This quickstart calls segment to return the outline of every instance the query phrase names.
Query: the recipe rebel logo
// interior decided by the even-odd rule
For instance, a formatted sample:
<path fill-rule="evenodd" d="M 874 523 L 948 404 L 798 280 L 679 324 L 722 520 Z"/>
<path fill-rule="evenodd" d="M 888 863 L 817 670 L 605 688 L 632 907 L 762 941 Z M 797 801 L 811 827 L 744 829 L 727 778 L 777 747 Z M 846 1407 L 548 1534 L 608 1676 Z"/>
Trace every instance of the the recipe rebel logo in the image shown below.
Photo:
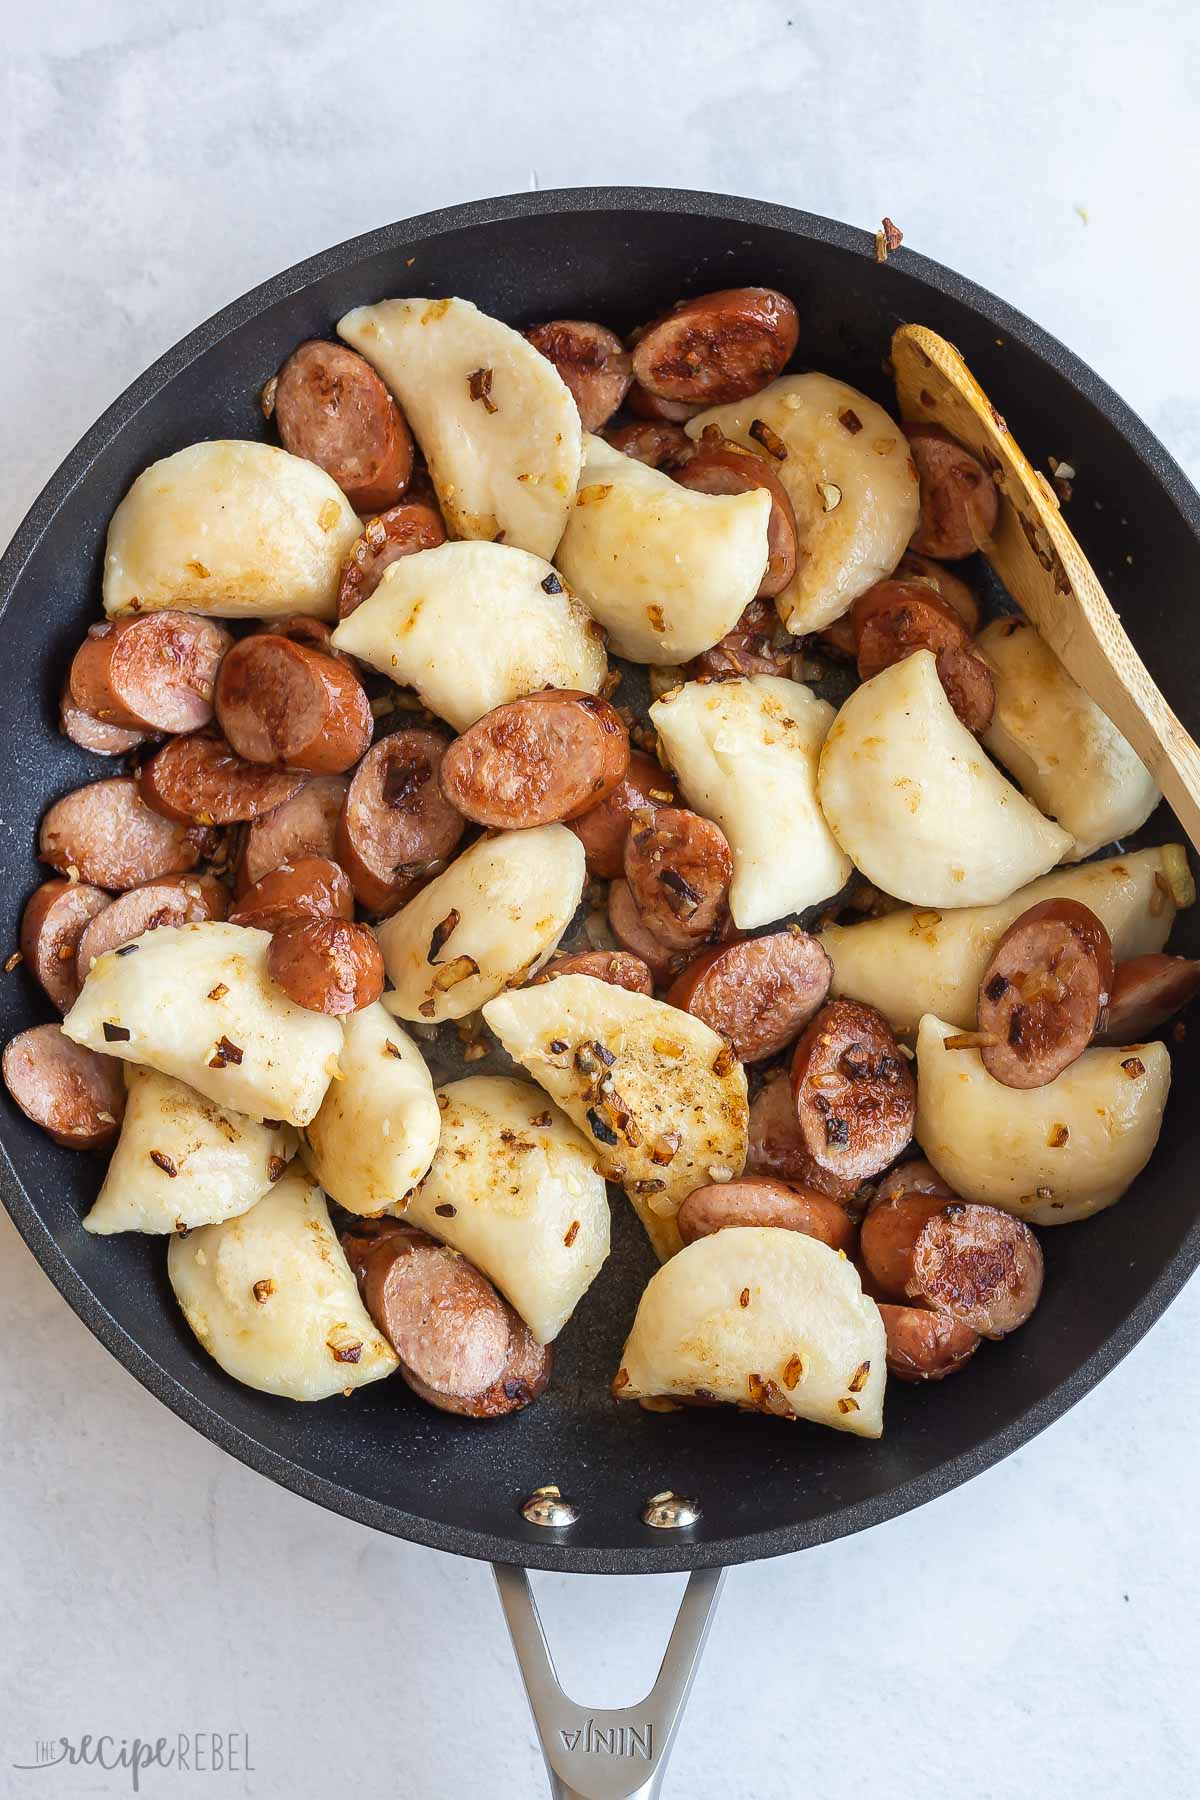
<path fill-rule="evenodd" d="M 247 1732 L 180 1732 L 150 1740 L 86 1733 L 75 1739 L 62 1736 L 35 1741 L 33 1760 L 12 1762 L 11 1768 L 22 1771 L 42 1771 L 83 1768 L 127 1772 L 131 1793 L 142 1792 L 142 1777 L 148 1770 L 224 1775 L 256 1772 Z"/>

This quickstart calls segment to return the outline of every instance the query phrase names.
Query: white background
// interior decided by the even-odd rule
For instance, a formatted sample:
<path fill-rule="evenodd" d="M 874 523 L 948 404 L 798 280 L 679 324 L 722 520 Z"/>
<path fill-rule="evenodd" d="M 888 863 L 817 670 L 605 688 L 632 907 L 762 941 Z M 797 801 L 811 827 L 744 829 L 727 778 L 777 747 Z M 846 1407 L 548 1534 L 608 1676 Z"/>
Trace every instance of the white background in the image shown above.
<path fill-rule="evenodd" d="M 65 451 L 131 378 L 212 310 L 296 259 L 380 223 L 483 194 L 596 182 L 703 187 L 775 199 L 872 227 L 886 210 L 915 247 L 979 279 L 1041 321 L 1105 375 L 1200 478 L 1196 93 L 1200 90 L 1200 16 L 1192 6 L 1093 0 L 987 8 L 958 1 L 614 0 L 595 8 L 535 0 L 421 4 L 4 4 L 0 312 L 5 377 L 0 536 L 6 538 Z M 168 1796 L 376 1794 L 525 1800 L 544 1791 L 529 1721 L 487 1569 L 374 1536 L 269 1485 L 219 1453 L 147 1396 L 97 1345 L 54 1293 L 5 1220 L 0 1225 L 0 1795 L 121 1794 L 125 1777 L 11 1772 L 46 1734 L 248 1731 L 254 1775 L 150 1778 L 148 1792 Z M 666 1785 L 681 1800 L 830 1800 L 917 1785 L 985 1800 L 1195 1794 L 1197 1379 L 1193 1354 L 1200 1290 L 1194 1285 L 1128 1362 L 1048 1435 L 956 1494 L 857 1539 L 731 1575 Z M 537 1585 L 565 1674 L 587 1700 L 632 1700 L 653 1673 L 681 1581 L 540 1577 Z"/>

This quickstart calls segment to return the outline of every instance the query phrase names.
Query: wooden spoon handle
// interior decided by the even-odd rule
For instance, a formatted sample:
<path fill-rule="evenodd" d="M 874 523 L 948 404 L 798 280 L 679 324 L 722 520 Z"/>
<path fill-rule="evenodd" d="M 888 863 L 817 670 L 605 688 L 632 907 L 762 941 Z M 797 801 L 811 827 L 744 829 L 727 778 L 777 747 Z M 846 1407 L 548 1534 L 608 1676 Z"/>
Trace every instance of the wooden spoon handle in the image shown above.
<path fill-rule="evenodd" d="M 901 412 L 906 423 L 935 423 L 976 454 L 991 472 L 1002 498 L 995 534 L 979 546 L 1009 591 L 1079 685 L 1101 707 L 1154 776 L 1193 845 L 1200 851 L 1200 750 L 1163 697 L 1134 648 L 1095 573 L 1060 512 L 1058 498 L 1044 476 L 1034 469 L 953 345 L 922 326 L 905 325 L 893 337 L 892 356 Z"/>

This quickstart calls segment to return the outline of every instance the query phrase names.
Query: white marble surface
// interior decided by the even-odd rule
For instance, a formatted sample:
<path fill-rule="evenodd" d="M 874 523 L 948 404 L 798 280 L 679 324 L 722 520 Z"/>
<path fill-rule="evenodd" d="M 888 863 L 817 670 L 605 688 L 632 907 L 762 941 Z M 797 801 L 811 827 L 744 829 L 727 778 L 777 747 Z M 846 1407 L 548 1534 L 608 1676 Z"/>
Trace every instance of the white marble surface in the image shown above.
<path fill-rule="evenodd" d="M 304 254 L 387 220 L 483 194 L 596 181 L 695 186 L 762 195 L 871 226 L 887 210 L 915 246 L 986 282 L 1058 334 L 1103 373 L 1200 477 L 1200 394 L 1194 320 L 1200 270 L 1194 191 L 1200 15 L 1184 4 L 1089 0 L 984 10 L 941 0 L 814 6 L 806 0 L 614 0 L 598 11 L 531 0 L 426 7 L 65 1 L 43 8 L 8 3 L 4 16 L 0 301 L 8 394 L 0 455 L 0 533 L 5 539 L 77 433 L 157 354 L 220 304 Z M 292 1800 L 335 1792 L 523 1800 L 544 1790 L 528 1719 L 487 1570 L 375 1536 L 271 1487 L 197 1437 L 135 1385 L 60 1302 L 5 1220 L 0 1226 L 0 1596 L 0 1795 L 126 1793 L 126 1777 L 12 1772 L 41 1735 L 216 1728 L 249 1732 L 253 1774 L 153 1777 L 146 1791 L 174 1800 L 231 1793 Z M 1194 1284 L 1147 1341 L 1071 1416 L 996 1470 L 919 1513 L 807 1556 L 736 1571 L 729 1581 L 666 1788 L 691 1800 L 838 1800 L 914 1782 L 987 1800 L 1196 1792 L 1197 1539 L 1192 1519 L 1200 1458 L 1188 1423 L 1200 1398 L 1189 1348 L 1200 1317 Z M 537 1584 L 566 1676 L 598 1704 L 629 1700 L 653 1671 L 680 1581 L 541 1578 Z"/>

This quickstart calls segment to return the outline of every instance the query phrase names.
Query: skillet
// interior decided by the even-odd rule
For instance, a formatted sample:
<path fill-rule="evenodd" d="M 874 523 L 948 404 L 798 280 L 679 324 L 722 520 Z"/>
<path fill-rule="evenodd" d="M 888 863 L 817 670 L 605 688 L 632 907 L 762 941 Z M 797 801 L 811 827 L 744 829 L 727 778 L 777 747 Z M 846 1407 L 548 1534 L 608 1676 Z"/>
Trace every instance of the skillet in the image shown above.
<path fill-rule="evenodd" d="M 724 1410 L 654 1415 L 610 1402 L 606 1386 L 653 1259 L 628 1206 L 615 1196 L 613 1256 L 557 1345 L 554 1385 L 535 1409 L 486 1427 L 418 1405 L 397 1382 L 368 1386 L 349 1402 L 305 1409 L 234 1385 L 197 1347 L 172 1305 L 160 1246 L 148 1238 L 92 1239 L 79 1226 L 99 1179 L 94 1159 L 58 1149 L 9 1105 L 0 1116 L 0 1182 L 5 1203 L 34 1255 L 82 1320 L 146 1387 L 207 1437 L 265 1475 L 331 1509 L 405 1539 L 501 1564 L 501 1589 L 554 1771 L 559 1793 L 654 1793 L 719 1578 L 699 1576 L 688 1593 L 654 1714 L 584 1714 L 558 1698 L 520 1568 L 609 1573 L 704 1571 L 826 1542 L 922 1504 L 1009 1454 L 1078 1400 L 1140 1339 L 1200 1262 L 1200 1229 L 1191 1200 L 1194 1140 L 1185 1103 L 1199 1056 L 1195 1034 L 1172 1048 L 1176 1092 L 1154 1160 L 1124 1204 L 1068 1230 L 1045 1232 L 1047 1300 L 1013 1341 L 983 1349 L 964 1378 L 929 1390 L 889 1386 L 886 1435 L 877 1445 L 802 1424 L 788 1433 Z M 144 465 L 200 438 L 269 436 L 256 400 L 263 382 L 302 338 L 325 335 L 350 306 L 392 294 L 461 294 L 517 326 L 556 316 L 596 317 L 624 332 L 684 294 L 744 283 L 773 284 L 796 299 L 802 323 L 799 363 L 841 377 L 895 408 L 883 361 L 894 327 L 915 319 L 955 342 L 1037 466 L 1054 454 L 1080 471 L 1068 517 L 1152 674 L 1190 730 L 1199 725 L 1200 647 L 1191 628 L 1200 557 L 1200 499 L 1154 436 L 1095 374 L 1026 317 L 958 275 L 904 249 L 877 265 L 872 235 L 789 208 L 701 193 L 623 188 L 524 194 L 443 210 L 348 241 L 281 274 L 205 322 L 136 381 L 74 448 L 34 504 L 0 564 L 0 708 L 7 748 L 0 872 L 5 944 L 15 944 L 22 904 L 40 875 L 32 854 L 38 820 L 51 798 L 112 768 L 72 746 L 55 730 L 57 692 L 74 646 L 97 615 L 105 529 L 119 498 Z M 2 1038 L 49 1014 L 23 970 L 0 983 Z M 566 1530 L 528 1523 L 520 1503 L 545 1483 L 558 1483 L 579 1514 Z M 695 1524 L 664 1529 L 641 1522 L 646 1499 L 667 1487 L 699 1503 Z M 1200 955 L 1200 922 L 1181 914 L 1171 948 Z M 1164 807 L 1146 829 L 1149 842 L 1183 835 Z"/>

